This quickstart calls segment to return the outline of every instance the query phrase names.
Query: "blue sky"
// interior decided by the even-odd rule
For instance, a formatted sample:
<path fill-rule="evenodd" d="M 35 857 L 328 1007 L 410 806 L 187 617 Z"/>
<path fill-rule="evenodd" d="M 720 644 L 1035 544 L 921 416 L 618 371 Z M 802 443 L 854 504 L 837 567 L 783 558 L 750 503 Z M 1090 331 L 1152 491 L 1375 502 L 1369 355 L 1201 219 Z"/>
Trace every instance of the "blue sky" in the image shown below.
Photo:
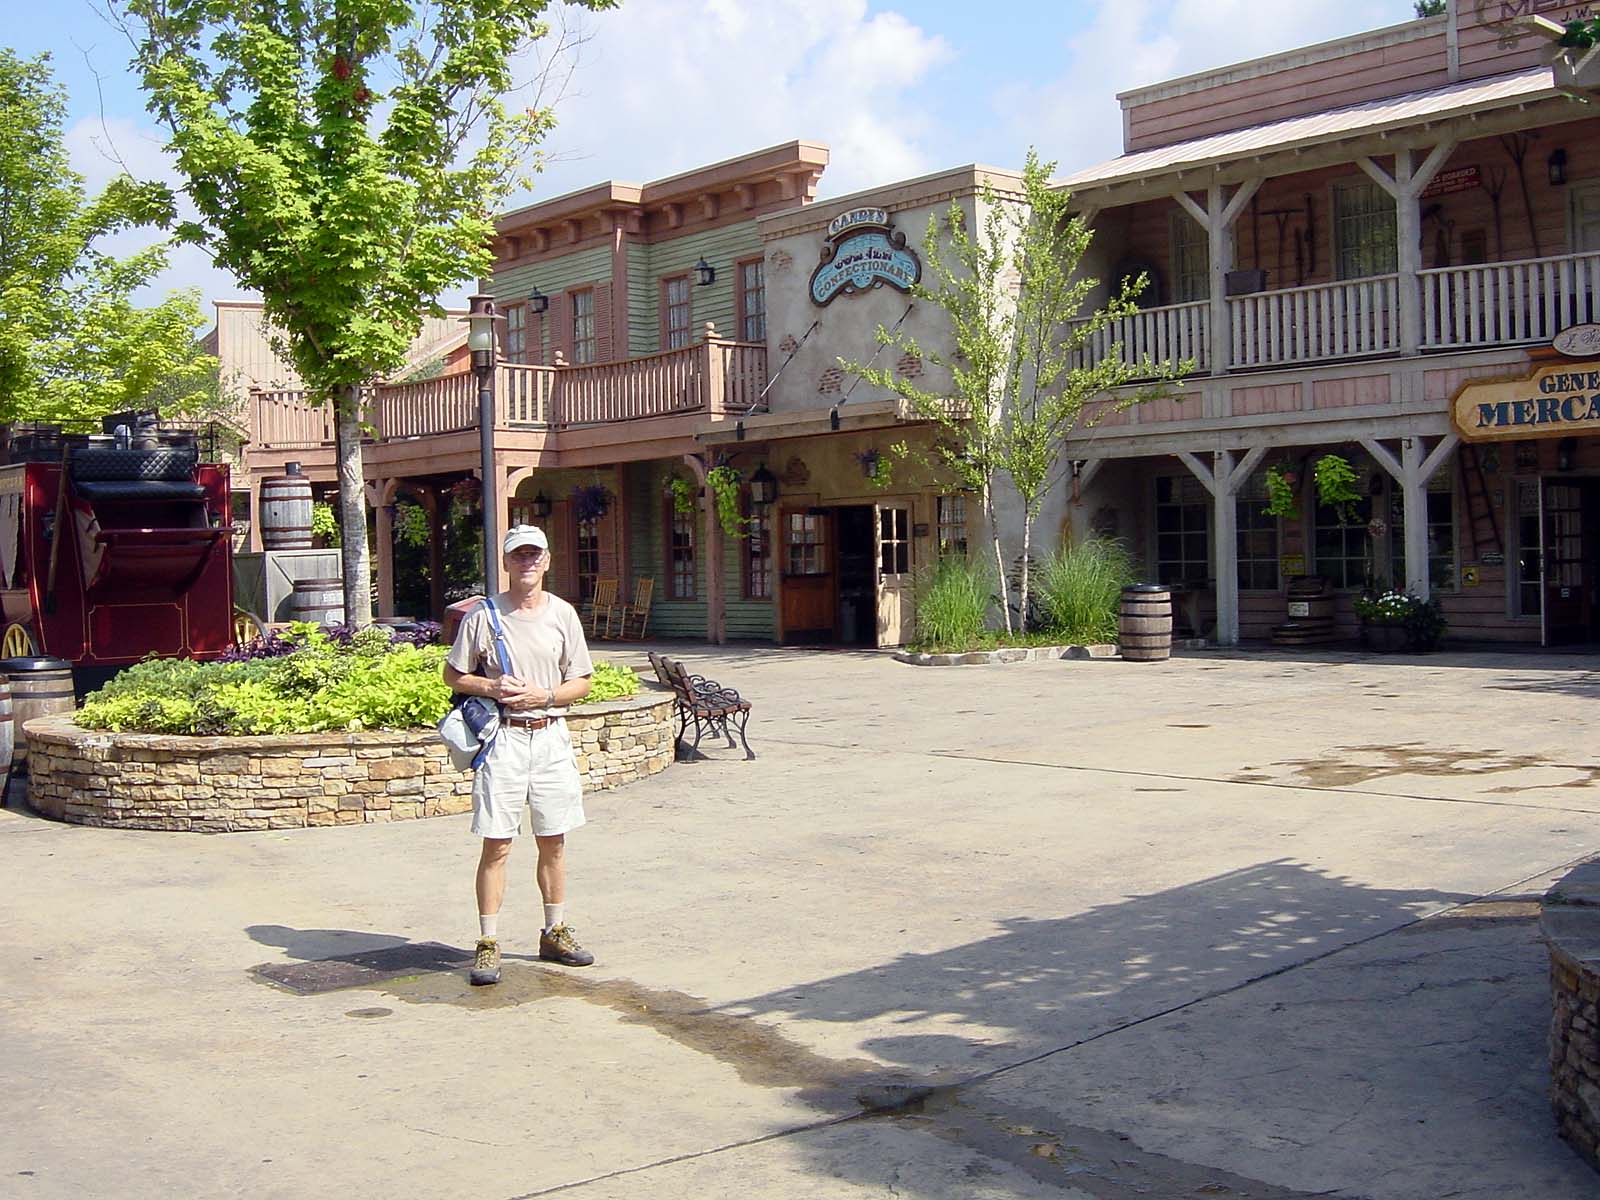
<path fill-rule="evenodd" d="M 624 0 L 616 11 L 579 17 L 585 37 L 557 108 L 559 123 L 534 192 L 513 199 L 511 207 L 612 179 L 646 181 L 795 138 L 822 141 L 833 151 L 821 194 L 837 195 L 970 162 L 1018 166 L 1030 145 L 1068 171 L 1118 154 L 1122 129 L 1116 91 L 1412 18 L 1412 0 L 1026 0 L 984 5 L 948 0 L 761 0 Z M 130 48 L 90 0 L 0 0 L 6 44 L 26 57 L 48 51 L 69 97 L 68 145 L 75 166 L 96 188 L 125 164 L 138 175 L 168 175 L 160 139 L 127 66 Z M 206 301 L 246 295 L 197 251 L 185 248 L 154 288 L 198 287 Z M 117 249 L 150 239 L 133 233 Z"/>

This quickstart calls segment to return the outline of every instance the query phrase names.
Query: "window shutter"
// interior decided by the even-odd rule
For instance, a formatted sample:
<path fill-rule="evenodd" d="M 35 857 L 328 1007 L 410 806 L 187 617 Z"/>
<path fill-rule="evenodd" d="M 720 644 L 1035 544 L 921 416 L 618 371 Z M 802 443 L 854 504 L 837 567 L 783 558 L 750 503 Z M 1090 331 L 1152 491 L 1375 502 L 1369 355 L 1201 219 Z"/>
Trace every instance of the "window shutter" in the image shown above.
<path fill-rule="evenodd" d="M 554 362 L 556 352 L 560 351 L 567 362 L 571 363 L 572 353 L 571 309 L 569 297 L 564 293 L 551 296 L 548 310 L 545 316 L 545 323 L 549 333 L 549 343 L 550 361 Z"/>
<path fill-rule="evenodd" d="M 525 360 L 528 364 L 539 365 L 546 361 L 544 342 L 546 319 L 546 314 L 535 314 L 530 312 L 527 319 L 527 346 Z"/>
<path fill-rule="evenodd" d="M 608 282 L 595 284 L 594 291 L 595 333 L 595 362 L 611 362 L 615 356 L 613 352 L 613 333 L 614 323 L 612 309 L 612 285 Z"/>

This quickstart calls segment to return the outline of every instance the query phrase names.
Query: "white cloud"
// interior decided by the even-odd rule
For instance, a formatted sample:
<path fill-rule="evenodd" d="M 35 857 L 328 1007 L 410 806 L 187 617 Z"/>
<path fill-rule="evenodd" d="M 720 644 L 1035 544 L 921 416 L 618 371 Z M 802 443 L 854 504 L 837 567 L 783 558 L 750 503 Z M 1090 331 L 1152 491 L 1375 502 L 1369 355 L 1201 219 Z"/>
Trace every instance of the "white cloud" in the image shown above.
<path fill-rule="evenodd" d="M 1169 79 L 1405 21 L 1412 16 L 1410 0 L 1344 0 L 1337 4 L 1285 3 L 1281 0 L 1096 0 L 1094 17 L 1063 46 L 1062 70 L 1055 80 L 1044 83 L 1019 83 L 998 88 L 991 103 L 1004 129 L 993 131 L 1007 157 L 1019 161 L 1027 146 L 1036 144 L 1043 158 L 1057 160 L 1062 173 L 1094 165 L 1122 152 L 1122 116 L 1116 93 Z"/>
<path fill-rule="evenodd" d="M 645 182 L 793 139 L 822 141 L 834 152 L 822 185 L 832 194 L 908 177 L 942 164 L 929 152 L 930 120 L 906 94 L 953 54 L 947 43 L 896 12 L 869 13 L 865 0 L 774 0 L 758 5 L 729 0 L 631 0 L 621 11 L 594 16 L 573 88 L 557 107 L 558 125 L 545 148 L 555 159 L 536 185 L 541 199 L 613 178 Z"/>

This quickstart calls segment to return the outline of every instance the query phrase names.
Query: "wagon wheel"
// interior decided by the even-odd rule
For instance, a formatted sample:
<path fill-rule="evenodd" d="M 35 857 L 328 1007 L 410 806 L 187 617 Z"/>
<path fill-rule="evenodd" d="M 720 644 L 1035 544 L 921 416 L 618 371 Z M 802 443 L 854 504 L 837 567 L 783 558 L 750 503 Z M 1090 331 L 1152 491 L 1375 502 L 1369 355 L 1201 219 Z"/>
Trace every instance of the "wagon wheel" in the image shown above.
<path fill-rule="evenodd" d="M 263 622 L 253 614 L 244 609 L 235 607 L 233 616 L 232 627 L 234 646 L 242 648 L 256 641 L 265 639 L 266 631 Z"/>
<path fill-rule="evenodd" d="M 0 656 L 5 658 L 31 656 L 37 653 L 34 639 L 27 625 L 20 623 L 11 623 L 6 628 L 0 640 Z"/>

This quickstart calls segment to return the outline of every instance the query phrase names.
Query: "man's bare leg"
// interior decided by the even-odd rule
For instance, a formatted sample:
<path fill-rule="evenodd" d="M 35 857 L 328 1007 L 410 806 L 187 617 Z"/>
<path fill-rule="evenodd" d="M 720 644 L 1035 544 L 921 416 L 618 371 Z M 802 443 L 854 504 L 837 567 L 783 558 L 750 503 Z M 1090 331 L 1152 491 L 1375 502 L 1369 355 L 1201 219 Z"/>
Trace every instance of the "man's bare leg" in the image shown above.
<path fill-rule="evenodd" d="M 473 968 L 469 976 L 470 983 L 480 986 L 498 983 L 500 978 L 500 956 L 497 937 L 497 919 L 506 888 L 506 865 L 510 854 L 512 839 L 484 838 L 475 881 L 475 888 L 480 920 L 480 936 L 476 947 Z"/>
<path fill-rule="evenodd" d="M 537 837 L 539 853 L 536 877 L 545 905 L 545 930 L 540 939 L 540 958 L 570 966 L 587 966 L 594 962 L 593 956 L 578 945 L 564 919 L 564 900 L 566 873 L 564 853 L 565 835 Z"/>

